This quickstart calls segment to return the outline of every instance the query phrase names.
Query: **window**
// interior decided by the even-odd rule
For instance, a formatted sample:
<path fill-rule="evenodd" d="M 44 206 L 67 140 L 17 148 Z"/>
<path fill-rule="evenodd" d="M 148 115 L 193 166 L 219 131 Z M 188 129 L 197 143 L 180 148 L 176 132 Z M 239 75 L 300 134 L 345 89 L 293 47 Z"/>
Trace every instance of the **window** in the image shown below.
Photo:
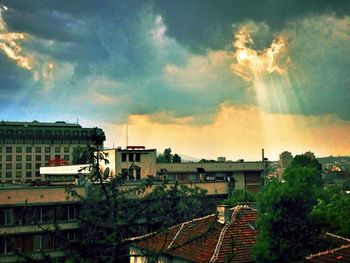
<path fill-rule="evenodd" d="M 122 169 L 122 178 L 125 179 L 127 178 L 128 174 L 128 169 Z"/>
<path fill-rule="evenodd" d="M 13 225 L 14 223 L 14 215 L 13 208 L 9 208 L 5 209 L 1 209 L 0 212 L 0 225 Z"/>
<path fill-rule="evenodd" d="M 30 171 L 26 171 L 26 176 L 27 178 L 31 178 L 32 176 L 32 172 Z"/>
<path fill-rule="evenodd" d="M 2 153 L 2 146 L 0 146 L 0 153 Z"/>
<path fill-rule="evenodd" d="M 37 153 L 41 153 L 41 147 L 35 147 L 35 152 Z"/>
<path fill-rule="evenodd" d="M 26 169 L 32 169 L 32 163 L 26 163 Z"/>
<path fill-rule="evenodd" d="M 136 157 L 135 161 L 138 162 L 142 161 L 141 160 L 141 154 L 140 153 L 136 153 Z"/>
<path fill-rule="evenodd" d="M 45 155 L 45 161 L 49 161 L 50 159 L 50 155 Z"/>
<path fill-rule="evenodd" d="M 64 152 L 67 153 L 69 152 L 69 147 L 64 147 Z"/>
<path fill-rule="evenodd" d="M 10 163 L 6 163 L 6 169 L 8 170 L 12 170 L 12 164 Z"/>
<path fill-rule="evenodd" d="M 16 161 L 18 162 L 22 161 L 22 156 L 20 155 L 16 155 Z"/>
<path fill-rule="evenodd" d="M 22 147 L 16 147 L 16 153 L 22 153 Z"/>
<path fill-rule="evenodd" d="M 18 179 L 22 178 L 22 172 L 20 171 L 16 171 L 16 178 Z"/>
<path fill-rule="evenodd" d="M 7 179 L 8 178 L 12 178 L 12 172 L 10 171 L 6 171 L 5 175 Z"/>
<path fill-rule="evenodd" d="M 50 153 L 50 149 L 51 151 L 50 147 L 45 147 L 45 153 Z"/>
<path fill-rule="evenodd" d="M 35 177 L 40 178 L 41 176 L 39 171 L 36 171 L 35 173 Z"/>
<path fill-rule="evenodd" d="M 26 153 L 31 153 L 32 151 L 32 147 L 26 147 Z"/>
<path fill-rule="evenodd" d="M 55 147 L 55 152 L 58 153 L 60 152 L 60 147 Z"/>
<path fill-rule="evenodd" d="M 141 168 L 137 168 L 139 167 L 135 168 L 136 176 L 136 180 L 140 180 L 141 178 Z"/>
<path fill-rule="evenodd" d="M 6 161 L 12 161 L 12 155 L 6 155 Z"/>
<path fill-rule="evenodd" d="M 32 161 L 32 156 L 30 155 L 26 155 L 26 161 Z"/>
<path fill-rule="evenodd" d="M 126 162 L 127 154 L 128 153 L 122 153 L 122 162 Z"/>
<path fill-rule="evenodd" d="M 36 169 L 40 169 L 41 163 L 36 163 L 35 166 Z"/>
<path fill-rule="evenodd" d="M 16 163 L 16 168 L 17 170 L 22 169 L 22 163 Z"/>
<path fill-rule="evenodd" d="M 35 161 L 41 161 L 41 155 L 36 155 L 35 157 Z"/>
<path fill-rule="evenodd" d="M 69 155 L 64 155 L 64 160 L 69 161 Z"/>
<path fill-rule="evenodd" d="M 129 153 L 129 162 L 135 161 L 134 160 L 134 154 L 133 153 Z"/>
<path fill-rule="evenodd" d="M 12 147 L 6 147 L 6 153 L 12 153 Z"/>
<path fill-rule="evenodd" d="M 33 135 L 33 130 L 29 129 L 30 130 L 26 130 L 26 134 L 29 135 Z"/>
<path fill-rule="evenodd" d="M 46 206 L 48 207 L 42 207 L 42 222 L 52 222 L 54 221 L 55 213 L 55 208 L 50 206 Z"/>

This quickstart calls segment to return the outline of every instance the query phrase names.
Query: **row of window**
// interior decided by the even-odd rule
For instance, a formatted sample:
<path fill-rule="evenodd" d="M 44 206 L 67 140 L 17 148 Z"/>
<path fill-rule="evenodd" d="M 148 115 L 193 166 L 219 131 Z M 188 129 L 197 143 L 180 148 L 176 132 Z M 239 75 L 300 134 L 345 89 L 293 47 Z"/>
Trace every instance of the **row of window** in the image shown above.
<path fill-rule="evenodd" d="M 15 135 L 13 134 L 22 135 L 68 135 L 72 135 L 79 136 L 77 135 L 87 136 L 88 134 L 88 131 L 79 131 L 73 130 L 75 131 L 65 130 L 36 130 L 28 129 L 24 130 L 18 129 L 4 129 L 6 130 L 0 129 L 0 135 Z M 94 132 L 92 131 L 89 132 L 91 134 Z"/>
<path fill-rule="evenodd" d="M 0 209 L 0 225 L 24 225 L 42 223 L 50 223 L 75 220 L 78 209 L 75 205 L 61 205 L 57 206 L 46 206 L 28 207 L 4 208 Z"/>
<path fill-rule="evenodd" d="M 131 162 L 135 162 L 133 161 L 140 162 L 141 160 L 141 154 L 139 153 L 122 153 L 122 162 L 126 162 L 127 161 L 127 157 L 128 157 L 128 161 Z"/>
<path fill-rule="evenodd" d="M 10 171 L 5 171 L 4 174 L 6 179 L 12 179 L 13 177 L 14 172 Z M 23 175 L 22 171 L 16 171 L 15 173 L 15 177 L 18 179 L 22 179 Z M 25 177 L 28 178 L 32 178 L 33 174 L 32 171 L 25 171 Z M 35 177 L 41 177 L 41 175 L 39 171 L 35 171 Z M 0 180 L 2 177 L 2 171 L 0 171 Z"/>
<path fill-rule="evenodd" d="M 18 147 L 7 146 L 3 148 L 5 148 L 5 152 L 7 153 L 11 153 L 13 152 L 13 148 L 15 148 L 15 152 L 18 153 L 22 153 L 24 149 L 26 153 L 32 153 L 34 148 L 35 152 L 36 153 L 42 153 L 43 149 L 45 153 L 50 153 L 52 149 L 48 146 L 44 147 L 36 146 L 38 147 L 33 147 L 29 146 L 25 147 L 16 146 Z M 61 147 L 57 146 L 52 148 L 55 150 L 53 151 L 58 153 L 61 152 Z M 63 147 L 63 151 L 67 153 L 69 152 L 69 147 Z M 2 147 L 0 147 L 0 152 L 2 152 Z"/>
<path fill-rule="evenodd" d="M 23 156 L 21 155 L 16 155 L 15 158 L 11 155 L 6 155 L 5 159 L 7 162 L 11 162 L 15 159 L 16 162 L 20 162 L 24 160 Z M 26 155 L 25 157 L 25 161 L 31 161 L 33 160 L 32 155 Z M 35 161 L 41 161 L 42 159 L 42 155 L 36 155 L 34 156 Z M 44 155 L 45 161 L 49 161 L 51 158 L 51 156 L 49 155 Z M 70 157 L 70 155 L 66 154 L 68 155 L 63 155 L 64 159 L 65 160 L 69 161 Z M 60 159 L 61 157 L 60 155 L 56 155 L 53 157 Z M 0 155 L 0 161 L 2 161 L 2 155 Z"/>
<path fill-rule="evenodd" d="M 15 253 L 16 250 L 20 252 L 24 252 L 46 250 L 50 250 L 64 248 L 65 243 L 70 240 L 74 240 L 76 237 L 76 231 L 70 230 L 71 231 L 66 231 L 55 235 L 51 233 L 37 234 L 31 234 L 19 235 L 7 237 L 0 237 L 0 254 L 10 254 Z"/>

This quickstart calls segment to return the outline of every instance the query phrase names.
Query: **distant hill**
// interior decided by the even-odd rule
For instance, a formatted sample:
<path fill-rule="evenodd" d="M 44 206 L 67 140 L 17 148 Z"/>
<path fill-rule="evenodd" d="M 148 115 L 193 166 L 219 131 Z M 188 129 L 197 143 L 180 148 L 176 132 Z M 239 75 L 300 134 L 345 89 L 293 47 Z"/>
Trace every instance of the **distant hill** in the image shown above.
<path fill-rule="evenodd" d="M 181 158 L 182 162 L 198 162 L 201 160 L 198 158 L 194 157 L 181 154 L 179 154 Z"/>

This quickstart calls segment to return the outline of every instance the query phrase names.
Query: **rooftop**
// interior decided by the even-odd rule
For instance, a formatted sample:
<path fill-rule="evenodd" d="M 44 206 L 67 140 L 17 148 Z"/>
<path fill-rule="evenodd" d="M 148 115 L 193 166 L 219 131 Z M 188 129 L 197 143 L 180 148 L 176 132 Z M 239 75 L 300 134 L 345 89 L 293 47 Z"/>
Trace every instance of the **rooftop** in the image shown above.
<path fill-rule="evenodd" d="M 192 262 L 225 262 L 229 261 L 240 262 L 251 262 L 251 248 L 254 243 L 257 232 L 253 226 L 257 216 L 257 211 L 247 206 L 241 205 L 230 209 L 231 217 L 227 224 L 222 224 L 217 221 L 217 216 L 213 214 L 200 218 L 194 219 L 172 227 L 167 231 L 135 238 L 134 246 L 150 251 L 161 253 L 188 260 Z"/>
<path fill-rule="evenodd" d="M 74 123 L 68 123 L 64 121 L 57 121 L 52 123 L 44 122 L 40 122 L 35 120 L 31 122 L 24 122 L 6 121 L 2 121 L 0 122 L 0 126 L 15 126 L 34 127 L 72 127 L 81 128 L 81 125 Z"/>

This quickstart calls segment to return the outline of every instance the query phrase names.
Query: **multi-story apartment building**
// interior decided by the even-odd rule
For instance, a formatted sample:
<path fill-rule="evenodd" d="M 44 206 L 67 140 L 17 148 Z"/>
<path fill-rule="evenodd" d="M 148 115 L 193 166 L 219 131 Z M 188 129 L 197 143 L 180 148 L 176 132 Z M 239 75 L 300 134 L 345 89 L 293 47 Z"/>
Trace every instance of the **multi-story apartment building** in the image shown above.
<path fill-rule="evenodd" d="M 77 124 L 72 124 L 60 121 L 53 123 L 44 123 L 36 121 L 30 122 L 12 122 L 2 121 L 0 124 L 0 181 L 4 183 L 34 181 L 41 181 L 39 169 L 41 166 L 48 165 L 49 161 L 55 159 L 63 159 L 67 163 L 71 163 L 73 156 L 73 149 L 78 146 L 85 147 L 89 144 L 93 144 L 93 140 L 92 135 L 96 133 L 102 136 L 105 141 L 104 131 L 97 128 L 84 128 Z"/>
<path fill-rule="evenodd" d="M 27 262 L 26 257 L 34 259 L 37 259 L 43 256 L 42 252 L 54 259 L 64 258 L 62 247 L 67 240 L 74 239 L 77 231 L 78 226 L 76 220 L 80 206 L 80 200 L 73 197 L 66 192 L 64 186 L 40 186 L 34 187 L 23 185 L 2 185 L 0 188 L 0 262 Z M 80 196 L 85 196 L 86 192 L 84 186 L 73 188 Z"/>

